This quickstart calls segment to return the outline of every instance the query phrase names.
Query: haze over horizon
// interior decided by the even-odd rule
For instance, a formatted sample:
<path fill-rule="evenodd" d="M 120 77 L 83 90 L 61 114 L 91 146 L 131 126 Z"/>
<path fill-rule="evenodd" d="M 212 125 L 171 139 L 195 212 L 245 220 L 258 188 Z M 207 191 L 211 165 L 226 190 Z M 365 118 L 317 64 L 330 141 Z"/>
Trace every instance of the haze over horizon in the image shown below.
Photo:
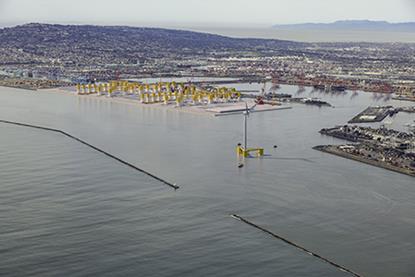
<path fill-rule="evenodd" d="M 369 0 L 365 1 L 353 0 L 346 1 L 336 0 L 329 1 L 323 0 L 293 0 L 289 2 L 278 0 L 260 0 L 255 2 L 247 0 L 230 0 L 226 1 L 214 0 L 207 1 L 199 0 L 177 0 L 173 1 L 161 0 L 146 1 L 122 0 L 115 1 L 81 0 L 36 0 L 0 0 L 0 26 L 13 25 L 31 22 L 77 24 L 123 25 L 164 27 L 173 26 L 249 26 L 260 27 L 271 26 L 275 24 L 316 23 L 328 23 L 340 20 L 379 20 L 391 22 L 408 22 L 415 21 L 415 2 L 408 0 Z"/>

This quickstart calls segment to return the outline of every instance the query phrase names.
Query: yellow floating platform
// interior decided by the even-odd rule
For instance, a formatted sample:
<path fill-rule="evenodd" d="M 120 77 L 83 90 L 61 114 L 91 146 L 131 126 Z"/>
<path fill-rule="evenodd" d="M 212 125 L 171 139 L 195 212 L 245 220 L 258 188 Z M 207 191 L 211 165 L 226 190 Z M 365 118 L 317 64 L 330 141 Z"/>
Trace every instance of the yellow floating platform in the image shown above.
<path fill-rule="evenodd" d="M 243 147 L 239 146 L 237 148 L 237 154 L 244 157 L 249 157 L 251 152 L 255 153 L 255 156 L 258 157 L 264 156 L 264 149 L 262 148 L 250 148 L 244 149 Z"/>

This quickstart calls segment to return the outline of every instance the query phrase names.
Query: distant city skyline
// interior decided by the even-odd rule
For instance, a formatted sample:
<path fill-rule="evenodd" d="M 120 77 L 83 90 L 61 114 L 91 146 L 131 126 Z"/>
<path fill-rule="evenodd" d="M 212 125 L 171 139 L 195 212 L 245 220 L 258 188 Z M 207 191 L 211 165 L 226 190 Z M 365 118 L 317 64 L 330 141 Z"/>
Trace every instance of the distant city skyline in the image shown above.
<path fill-rule="evenodd" d="M 110 1 L 86 0 L 0 0 L 0 24 L 4 26 L 32 22 L 76 24 L 128 25 L 157 26 L 187 26 L 191 25 L 200 26 L 206 25 L 219 26 L 270 26 L 274 24 L 284 24 L 313 22 L 326 23 L 341 20 L 383 20 L 391 22 L 404 22 L 415 21 L 415 3 L 411 0 L 329 0 L 293 0 L 289 1 L 275 0 L 224 0 L 162 0 L 142 1 L 126 0 Z"/>

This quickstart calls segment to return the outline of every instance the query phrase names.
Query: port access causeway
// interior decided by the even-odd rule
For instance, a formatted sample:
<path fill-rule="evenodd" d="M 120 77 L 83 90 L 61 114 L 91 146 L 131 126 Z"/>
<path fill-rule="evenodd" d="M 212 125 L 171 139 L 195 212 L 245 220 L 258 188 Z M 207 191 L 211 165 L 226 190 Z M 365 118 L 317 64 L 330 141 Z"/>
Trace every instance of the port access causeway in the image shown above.
<path fill-rule="evenodd" d="M 345 151 L 344 145 L 319 145 L 312 148 L 314 149 L 323 152 L 331 154 L 345 158 L 357 161 L 364 163 L 382 168 L 400 173 L 415 177 L 415 170 L 392 165 L 388 163 L 373 159 L 370 159 L 362 155 L 351 152 Z M 352 147 L 352 145 L 348 145 Z"/>
<path fill-rule="evenodd" d="M 406 133 L 384 128 L 380 128 L 376 129 L 368 127 L 364 127 L 344 125 L 328 129 L 323 129 L 319 132 L 325 135 L 334 137 L 356 143 L 355 144 L 333 145 L 321 145 L 313 147 L 313 149 L 358 161 L 415 177 L 415 134 Z"/>

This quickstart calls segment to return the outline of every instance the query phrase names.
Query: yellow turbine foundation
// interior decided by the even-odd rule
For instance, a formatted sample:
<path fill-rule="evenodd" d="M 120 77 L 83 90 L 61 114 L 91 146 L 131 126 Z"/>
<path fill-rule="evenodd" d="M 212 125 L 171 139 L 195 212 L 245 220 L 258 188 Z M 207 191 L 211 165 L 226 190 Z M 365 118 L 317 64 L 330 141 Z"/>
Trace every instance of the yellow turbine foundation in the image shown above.
<path fill-rule="evenodd" d="M 249 148 L 245 149 L 245 148 L 241 146 L 237 146 L 237 148 L 236 150 L 238 155 L 241 156 L 245 157 L 249 157 L 251 152 L 255 153 L 256 158 L 257 157 L 261 157 L 264 156 L 264 149 L 262 148 Z"/>

